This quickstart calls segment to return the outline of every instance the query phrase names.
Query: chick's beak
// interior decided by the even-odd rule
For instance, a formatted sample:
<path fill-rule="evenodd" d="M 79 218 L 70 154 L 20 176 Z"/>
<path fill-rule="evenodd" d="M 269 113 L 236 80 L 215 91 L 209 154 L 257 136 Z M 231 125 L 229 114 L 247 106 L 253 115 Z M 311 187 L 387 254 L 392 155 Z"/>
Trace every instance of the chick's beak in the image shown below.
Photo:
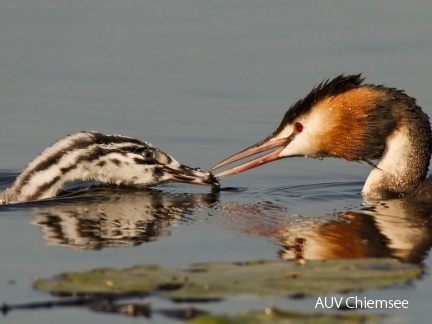
<path fill-rule="evenodd" d="M 209 171 L 205 172 L 183 165 L 175 166 L 171 165 L 167 165 L 157 164 L 156 169 L 164 173 L 168 177 L 167 181 L 184 183 L 204 185 L 219 186 L 219 182 Z"/>
<path fill-rule="evenodd" d="M 282 158 L 280 154 L 284 149 L 291 141 L 290 137 L 286 138 L 278 139 L 272 137 L 266 139 L 241 151 L 241 152 L 235 154 L 222 161 L 213 167 L 212 170 L 216 169 L 228 164 L 262 152 L 267 151 L 271 149 L 279 147 L 279 148 L 275 150 L 261 156 L 250 161 L 222 172 L 215 175 L 215 177 L 221 177 L 239 173 L 259 166 Z"/>

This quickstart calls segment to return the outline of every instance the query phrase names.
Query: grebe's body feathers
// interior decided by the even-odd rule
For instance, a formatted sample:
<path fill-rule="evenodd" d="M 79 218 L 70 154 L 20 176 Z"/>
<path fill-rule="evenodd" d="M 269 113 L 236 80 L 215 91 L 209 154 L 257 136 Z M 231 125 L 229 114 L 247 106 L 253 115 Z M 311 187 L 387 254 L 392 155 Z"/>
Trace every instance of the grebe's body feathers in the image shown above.
<path fill-rule="evenodd" d="M 415 189 L 425 179 L 432 150 L 432 134 L 428 117 L 416 103 L 415 99 L 406 95 L 404 91 L 379 85 L 364 84 L 360 74 L 348 76 L 340 75 L 331 81 L 327 80 L 319 84 L 303 99 L 296 102 L 285 114 L 278 128 L 262 141 L 228 158 L 216 165 L 214 169 L 254 154 L 266 151 L 273 148 L 279 148 L 254 160 L 220 173 L 216 176 L 224 176 L 241 172 L 278 159 L 296 156 L 304 156 L 318 158 L 330 157 L 341 158 L 352 161 L 365 161 L 375 167 L 368 178 L 363 189 L 363 194 L 372 199 L 384 199 L 405 196 Z"/>

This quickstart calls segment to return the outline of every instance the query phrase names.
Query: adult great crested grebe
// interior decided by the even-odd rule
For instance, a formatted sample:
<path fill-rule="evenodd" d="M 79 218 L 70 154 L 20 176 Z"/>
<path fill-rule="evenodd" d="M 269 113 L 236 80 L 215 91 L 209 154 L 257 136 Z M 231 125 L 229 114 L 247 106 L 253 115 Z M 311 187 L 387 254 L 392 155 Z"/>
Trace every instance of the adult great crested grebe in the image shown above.
<path fill-rule="evenodd" d="M 330 157 L 341 158 L 352 161 L 365 161 L 374 167 L 367 179 L 362 191 L 365 198 L 375 200 L 408 197 L 432 200 L 432 177 L 426 178 L 432 147 L 432 137 L 429 118 L 416 103 L 415 99 L 406 95 L 404 91 L 379 85 L 363 84 L 364 79 L 359 75 L 340 75 L 332 80 L 327 80 L 319 84 L 303 99 L 296 102 L 285 114 L 279 127 L 265 139 L 229 157 L 212 168 L 215 169 L 258 153 L 277 148 L 273 151 L 243 164 L 217 174 L 216 178 L 238 173 L 279 159 L 300 156 L 319 158 Z M 378 160 L 375 165 L 372 160 Z"/>
<path fill-rule="evenodd" d="M 204 185 L 218 185 L 217 180 L 207 173 L 182 165 L 173 158 L 147 142 L 120 135 L 106 135 L 91 131 L 82 131 L 67 136 L 46 149 L 23 170 L 11 187 L 0 193 L 0 204 L 21 202 L 54 197 L 57 193 L 66 183 L 80 180 L 85 181 L 90 180 L 121 185 L 139 187 L 146 187 L 156 185 L 165 182 L 179 182 Z"/>

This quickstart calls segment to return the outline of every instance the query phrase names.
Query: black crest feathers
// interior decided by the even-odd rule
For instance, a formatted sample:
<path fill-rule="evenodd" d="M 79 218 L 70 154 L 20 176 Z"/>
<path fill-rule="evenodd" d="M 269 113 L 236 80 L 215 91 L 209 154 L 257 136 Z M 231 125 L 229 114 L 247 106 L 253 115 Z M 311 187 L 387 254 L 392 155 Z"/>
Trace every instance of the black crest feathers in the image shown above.
<path fill-rule="evenodd" d="M 277 133 L 283 129 L 285 125 L 293 122 L 298 116 L 306 113 L 318 102 L 330 96 L 334 96 L 345 92 L 361 85 L 364 80 L 361 76 L 361 74 L 346 76 L 342 74 L 331 80 L 325 80 L 313 88 L 309 94 L 291 106 L 284 116 L 282 121 L 275 133 Z"/>

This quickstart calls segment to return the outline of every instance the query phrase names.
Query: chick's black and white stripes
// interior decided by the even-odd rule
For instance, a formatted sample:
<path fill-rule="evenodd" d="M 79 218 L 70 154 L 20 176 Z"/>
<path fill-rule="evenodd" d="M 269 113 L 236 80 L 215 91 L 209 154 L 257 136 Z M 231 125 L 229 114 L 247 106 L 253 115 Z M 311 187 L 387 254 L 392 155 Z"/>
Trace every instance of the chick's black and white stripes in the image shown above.
<path fill-rule="evenodd" d="M 182 182 L 189 182 L 205 184 L 194 178 L 203 177 L 204 173 L 183 166 L 174 159 L 147 142 L 120 135 L 106 135 L 91 131 L 83 131 L 65 137 L 46 149 L 26 167 L 10 188 L 0 194 L 0 203 L 8 203 L 33 200 L 53 197 L 66 183 L 79 180 L 95 180 L 105 183 L 141 187 L 146 187 L 168 181 L 179 181 L 173 176 L 172 171 L 178 176 L 186 171 L 186 181 L 183 177 Z"/>

